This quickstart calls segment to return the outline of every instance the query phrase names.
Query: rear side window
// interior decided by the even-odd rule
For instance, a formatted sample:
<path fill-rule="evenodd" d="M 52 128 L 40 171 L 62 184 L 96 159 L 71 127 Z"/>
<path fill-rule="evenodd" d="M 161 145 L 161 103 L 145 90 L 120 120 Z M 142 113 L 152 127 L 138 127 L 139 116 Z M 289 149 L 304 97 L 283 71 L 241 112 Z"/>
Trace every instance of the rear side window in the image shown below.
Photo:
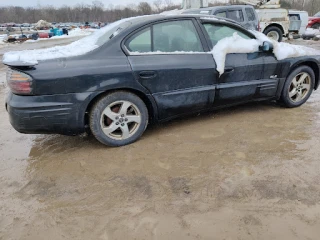
<path fill-rule="evenodd" d="M 246 13 L 248 18 L 248 21 L 255 21 L 256 19 L 254 11 L 252 8 L 245 8 Z"/>
<path fill-rule="evenodd" d="M 244 20 L 244 18 L 242 10 L 229 10 L 228 13 L 228 18 L 229 18 L 237 22 L 243 22 Z"/>
<path fill-rule="evenodd" d="M 173 21 L 156 24 L 141 31 L 132 36 L 127 42 L 126 45 L 130 52 L 175 52 L 181 51 L 186 52 L 204 52 L 203 47 L 195 27 L 191 20 L 183 20 L 181 21 Z"/>
<path fill-rule="evenodd" d="M 227 18 L 227 12 L 225 11 L 218 11 L 220 12 L 215 12 L 217 13 L 213 14 L 219 17 L 222 17 Z"/>
<path fill-rule="evenodd" d="M 127 47 L 130 52 L 150 52 L 152 47 L 151 40 L 151 28 L 149 27 L 139 32 L 130 38 L 128 41 Z"/>

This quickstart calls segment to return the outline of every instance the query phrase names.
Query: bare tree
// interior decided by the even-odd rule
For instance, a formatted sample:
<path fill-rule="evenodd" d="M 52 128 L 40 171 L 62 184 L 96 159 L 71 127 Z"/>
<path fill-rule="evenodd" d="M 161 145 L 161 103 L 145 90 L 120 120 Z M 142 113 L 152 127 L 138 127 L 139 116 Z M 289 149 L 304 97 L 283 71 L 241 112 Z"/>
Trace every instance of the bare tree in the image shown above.
<path fill-rule="evenodd" d="M 6 23 L 10 22 L 21 23 L 27 22 L 34 23 L 41 19 L 53 22 L 112 22 L 123 18 L 156 13 L 172 9 L 179 8 L 179 5 L 174 5 L 172 0 L 155 0 L 154 5 L 156 9 L 152 9 L 151 5 L 146 2 L 142 2 L 137 5 L 133 4 L 128 5 L 125 7 L 110 5 L 105 10 L 103 3 L 100 1 L 93 1 L 92 4 L 88 4 L 80 3 L 73 6 L 65 5 L 58 8 L 48 5 L 39 5 L 36 7 L 29 7 L 25 8 L 19 7 L 0 7 L 0 23 Z"/>
<path fill-rule="evenodd" d="M 143 15 L 148 15 L 152 13 L 152 9 L 149 3 L 147 2 L 140 2 L 138 6 L 138 8 L 139 12 Z"/>
<path fill-rule="evenodd" d="M 161 0 L 155 0 L 153 3 L 154 7 L 155 5 L 156 12 L 159 12 L 157 13 L 161 12 L 162 7 L 163 3 L 163 1 Z"/>

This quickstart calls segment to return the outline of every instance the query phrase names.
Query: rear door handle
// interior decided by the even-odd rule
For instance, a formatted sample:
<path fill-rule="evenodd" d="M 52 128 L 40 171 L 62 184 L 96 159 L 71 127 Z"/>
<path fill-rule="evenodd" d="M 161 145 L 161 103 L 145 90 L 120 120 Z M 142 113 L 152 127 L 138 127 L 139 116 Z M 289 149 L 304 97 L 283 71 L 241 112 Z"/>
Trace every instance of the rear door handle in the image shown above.
<path fill-rule="evenodd" d="M 154 71 L 143 71 L 139 73 L 140 78 L 144 79 L 148 79 L 155 78 L 156 76 L 156 72 Z"/>

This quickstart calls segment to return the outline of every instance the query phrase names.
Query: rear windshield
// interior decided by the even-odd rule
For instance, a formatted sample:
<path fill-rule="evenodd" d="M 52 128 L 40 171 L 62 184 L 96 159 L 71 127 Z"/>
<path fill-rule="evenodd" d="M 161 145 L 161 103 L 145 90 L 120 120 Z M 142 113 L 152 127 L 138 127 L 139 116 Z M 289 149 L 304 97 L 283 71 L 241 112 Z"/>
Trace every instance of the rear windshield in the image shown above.
<path fill-rule="evenodd" d="M 122 31 L 127 28 L 132 24 L 130 21 L 126 21 L 128 22 L 123 22 L 116 25 L 105 33 L 100 37 L 98 39 L 96 43 L 99 46 L 101 46 L 117 35 Z"/>

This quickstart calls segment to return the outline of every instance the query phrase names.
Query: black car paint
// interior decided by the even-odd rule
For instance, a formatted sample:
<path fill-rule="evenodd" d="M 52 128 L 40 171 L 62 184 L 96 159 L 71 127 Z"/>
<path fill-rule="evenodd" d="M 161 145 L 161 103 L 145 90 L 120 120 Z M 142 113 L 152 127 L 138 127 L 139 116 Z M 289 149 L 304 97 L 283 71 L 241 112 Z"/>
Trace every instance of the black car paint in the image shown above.
<path fill-rule="evenodd" d="M 16 68 L 30 75 L 34 80 L 32 96 L 20 96 L 9 93 L 6 104 L 10 117 L 10 121 L 16 130 L 23 133 L 57 133 L 69 135 L 75 135 L 84 132 L 86 123 L 85 116 L 96 99 L 107 92 L 123 89 L 135 93 L 144 100 L 154 121 L 165 121 L 182 115 L 254 100 L 269 99 L 279 99 L 285 79 L 293 68 L 304 63 L 315 64 L 318 68 L 316 74 L 319 79 L 319 63 L 320 57 L 294 58 L 281 61 L 277 61 L 272 53 L 262 52 L 250 54 L 228 54 L 226 61 L 226 73 L 220 76 L 215 69 L 216 65 L 210 53 L 189 54 L 137 55 L 130 55 L 125 48 L 124 43 L 127 37 L 134 32 L 156 22 L 185 19 L 192 19 L 196 26 L 203 44 L 204 51 L 208 51 L 211 44 L 201 24 L 201 16 L 163 16 L 159 15 L 134 24 L 110 40 L 106 44 L 95 50 L 82 56 L 42 61 L 38 65 L 28 68 L 24 67 Z M 223 22 L 242 31 L 246 31 L 232 22 Z M 220 20 L 205 20 L 219 24 Z M 315 89 L 320 84 L 318 80 Z M 269 78 L 276 75 L 274 79 Z"/>

